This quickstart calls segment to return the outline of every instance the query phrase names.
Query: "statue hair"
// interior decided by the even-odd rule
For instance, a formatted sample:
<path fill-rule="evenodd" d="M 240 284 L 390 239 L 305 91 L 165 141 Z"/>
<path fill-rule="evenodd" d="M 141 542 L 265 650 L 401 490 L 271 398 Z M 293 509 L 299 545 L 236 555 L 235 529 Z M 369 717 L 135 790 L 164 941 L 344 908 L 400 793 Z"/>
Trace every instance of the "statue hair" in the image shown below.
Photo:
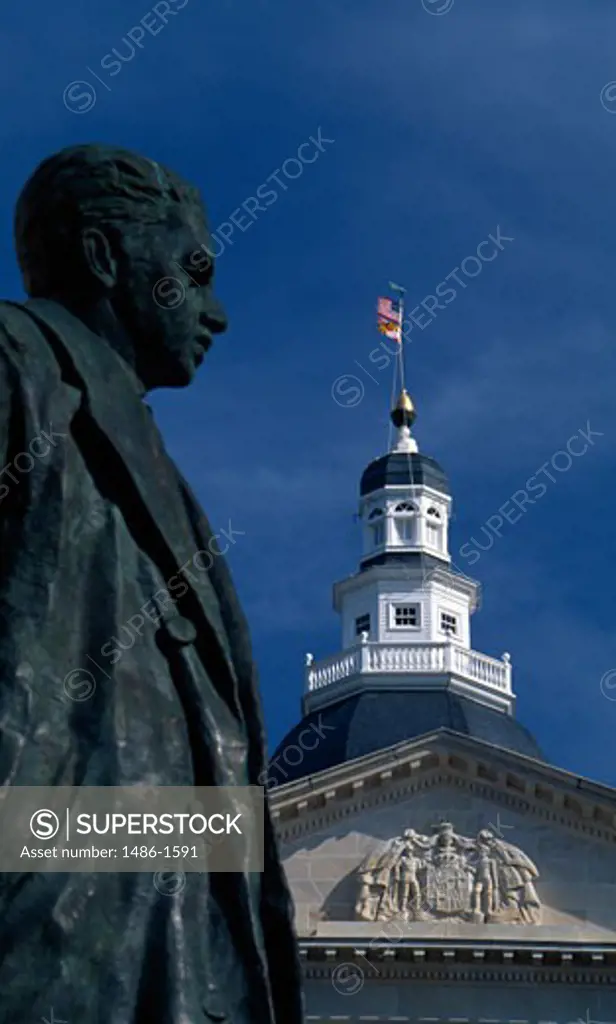
<path fill-rule="evenodd" d="M 63 149 L 42 162 L 26 183 L 16 203 L 14 230 L 16 252 L 26 291 L 30 297 L 49 297 L 79 288 L 83 269 L 79 240 L 80 233 L 85 227 L 114 228 L 126 232 L 139 232 L 144 225 L 165 224 L 171 213 L 182 205 L 201 203 L 198 190 L 161 165 L 129 150 L 105 145 L 79 145 Z"/>

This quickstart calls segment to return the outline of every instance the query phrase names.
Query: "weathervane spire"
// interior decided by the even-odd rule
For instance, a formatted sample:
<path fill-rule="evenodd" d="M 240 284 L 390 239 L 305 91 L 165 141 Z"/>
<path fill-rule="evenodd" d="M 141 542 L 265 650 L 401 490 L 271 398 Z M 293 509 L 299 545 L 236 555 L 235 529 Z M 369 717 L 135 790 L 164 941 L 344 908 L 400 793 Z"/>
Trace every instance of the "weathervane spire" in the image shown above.
<path fill-rule="evenodd" d="M 403 327 L 404 317 L 404 298 L 406 291 L 404 287 L 389 280 L 389 289 L 396 294 L 398 298 L 384 297 L 378 298 L 377 315 L 377 325 L 380 333 L 398 345 L 394 365 L 391 402 L 391 422 L 398 432 L 395 446 L 392 447 L 392 439 L 390 427 L 389 451 L 414 453 L 418 450 L 416 442 L 411 436 L 410 429 L 415 418 L 415 409 L 411 398 L 405 386 L 404 347 Z M 396 391 L 399 387 L 398 398 L 395 402 Z"/>
<path fill-rule="evenodd" d="M 417 443 L 411 435 L 411 427 L 416 417 L 415 407 L 411 398 L 406 389 L 402 388 L 397 401 L 391 412 L 390 418 L 393 425 L 397 430 L 397 439 L 395 444 L 390 450 L 396 452 L 416 453 L 418 449 Z"/>

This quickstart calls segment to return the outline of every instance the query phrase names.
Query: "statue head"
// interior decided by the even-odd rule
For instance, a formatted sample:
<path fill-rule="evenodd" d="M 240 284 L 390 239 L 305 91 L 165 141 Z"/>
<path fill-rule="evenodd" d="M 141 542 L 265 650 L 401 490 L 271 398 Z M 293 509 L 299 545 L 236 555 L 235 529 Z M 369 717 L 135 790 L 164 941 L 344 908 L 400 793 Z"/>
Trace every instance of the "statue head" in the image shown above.
<path fill-rule="evenodd" d="M 449 845 L 453 842 L 454 834 L 454 828 L 452 823 L 448 822 L 441 822 L 436 826 L 437 834 L 436 841 L 438 846 Z"/>
<path fill-rule="evenodd" d="M 82 145 L 66 148 L 41 163 L 26 184 L 18 200 L 15 218 L 16 251 L 26 291 L 30 297 L 53 299 L 84 318 L 94 309 L 105 311 L 101 321 L 112 328 L 102 334 L 120 333 L 131 343 L 133 367 L 147 388 L 189 384 L 215 334 L 226 328 L 226 318 L 212 291 L 214 263 L 205 210 L 197 190 L 166 168 L 131 151 L 104 145 Z"/>

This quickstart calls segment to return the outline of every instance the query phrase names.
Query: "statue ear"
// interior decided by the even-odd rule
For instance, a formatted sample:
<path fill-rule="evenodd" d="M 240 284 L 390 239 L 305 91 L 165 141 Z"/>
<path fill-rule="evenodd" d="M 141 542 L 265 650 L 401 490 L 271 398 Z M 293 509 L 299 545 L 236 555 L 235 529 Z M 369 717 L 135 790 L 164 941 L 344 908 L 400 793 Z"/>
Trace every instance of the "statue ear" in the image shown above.
<path fill-rule="evenodd" d="M 82 232 L 82 238 L 83 252 L 86 264 L 93 276 L 107 289 L 113 288 L 117 282 L 118 272 L 118 264 L 113 255 L 109 239 L 99 228 L 89 227 Z"/>

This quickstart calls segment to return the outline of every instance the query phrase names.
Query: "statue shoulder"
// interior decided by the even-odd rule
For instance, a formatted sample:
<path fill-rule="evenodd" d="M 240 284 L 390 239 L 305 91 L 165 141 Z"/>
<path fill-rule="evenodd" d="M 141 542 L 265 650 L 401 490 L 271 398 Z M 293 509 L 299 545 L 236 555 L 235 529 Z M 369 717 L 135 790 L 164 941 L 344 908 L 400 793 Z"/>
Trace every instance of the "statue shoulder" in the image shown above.
<path fill-rule="evenodd" d="M 20 347 L 13 334 L 11 329 L 14 323 L 14 316 L 12 310 L 12 304 L 0 300 L 0 390 L 4 393 L 11 390 L 19 373 L 21 358 Z"/>
<path fill-rule="evenodd" d="M 36 326 L 28 312 L 26 304 L 10 300 L 0 300 L 0 330 L 3 336 L 8 335 L 15 335 L 18 337 L 24 332 L 29 332 L 29 325 Z"/>
<path fill-rule="evenodd" d="M 3 365 L 3 378 L 16 374 L 27 374 L 29 379 L 35 380 L 56 365 L 55 357 L 40 328 L 28 311 L 27 305 L 9 300 L 0 300 L 0 359 Z"/>
<path fill-rule="evenodd" d="M 4 330 L 8 330 L 22 319 L 29 318 L 25 305 L 21 303 L 10 300 L 0 300 L 0 327 Z"/>

